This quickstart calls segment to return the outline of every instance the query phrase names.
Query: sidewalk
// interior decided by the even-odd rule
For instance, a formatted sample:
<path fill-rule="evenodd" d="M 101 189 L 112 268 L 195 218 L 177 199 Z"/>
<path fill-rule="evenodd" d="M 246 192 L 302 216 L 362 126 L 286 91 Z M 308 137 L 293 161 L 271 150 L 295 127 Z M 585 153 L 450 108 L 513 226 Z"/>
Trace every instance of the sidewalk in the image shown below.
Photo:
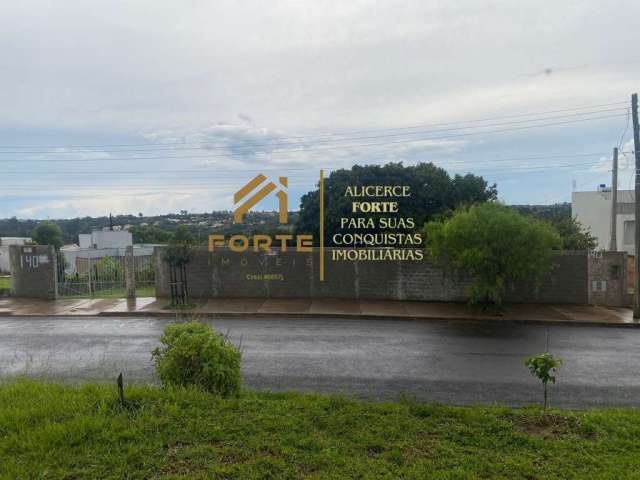
<path fill-rule="evenodd" d="M 216 316 L 262 316 L 267 317 L 280 316 L 318 318 L 326 317 L 339 318 L 385 318 L 439 320 L 521 322 L 581 325 L 640 326 L 640 322 L 633 322 L 632 309 L 578 305 L 518 304 L 506 305 L 501 315 L 486 314 L 477 307 L 462 304 L 377 300 L 312 299 L 213 299 L 196 302 L 197 307 L 191 312 L 177 312 L 164 308 L 168 300 L 146 297 L 133 300 L 121 299 L 63 299 L 51 301 L 16 298 L 0 298 L 0 315 L 23 316 L 164 316 L 173 317 L 177 315 Z"/>

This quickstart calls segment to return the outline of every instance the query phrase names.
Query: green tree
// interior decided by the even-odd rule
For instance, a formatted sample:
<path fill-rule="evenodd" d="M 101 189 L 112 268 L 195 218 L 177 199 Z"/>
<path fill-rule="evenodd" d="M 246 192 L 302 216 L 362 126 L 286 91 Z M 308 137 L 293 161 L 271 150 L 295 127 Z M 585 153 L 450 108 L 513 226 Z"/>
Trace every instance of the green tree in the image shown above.
<path fill-rule="evenodd" d="M 192 245 L 195 243 L 195 239 L 188 227 L 184 225 L 180 225 L 172 235 L 170 240 L 170 244 L 183 244 Z"/>
<path fill-rule="evenodd" d="M 576 218 L 571 217 L 560 220 L 552 221 L 552 225 L 556 228 L 561 238 L 562 245 L 562 249 L 567 250 L 594 250 L 597 246 L 597 239 L 587 230 L 583 226 Z"/>
<path fill-rule="evenodd" d="M 567 250 L 591 250 L 597 248 L 597 239 L 572 215 L 570 203 L 560 203 L 549 205 L 515 205 L 511 207 L 523 214 L 532 216 L 540 220 L 547 221 L 552 224 L 559 234 L 561 238 L 561 243 L 560 248 Z"/>
<path fill-rule="evenodd" d="M 58 225 L 46 221 L 42 221 L 32 232 L 32 237 L 35 242 L 40 245 L 53 245 L 57 251 L 63 244 L 62 235 L 62 231 Z"/>
<path fill-rule="evenodd" d="M 171 304 L 187 306 L 189 298 L 187 286 L 187 275 L 186 266 L 192 258 L 195 240 L 193 236 L 185 225 L 181 225 L 172 236 L 168 246 L 165 251 L 163 258 L 168 265 L 170 270 L 170 277 L 172 285 L 171 292 Z"/>
<path fill-rule="evenodd" d="M 417 228 L 437 216 L 448 214 L 459 205 L 476 203 L 495 199 L 497 195 L 496 185 L 489 186 L 484 179 L 470 174 L 451 177 L 445 170 L 430 163 L 423 163 L 413 166 L 405 166 L 401 163 L 389 163 L 385 165 L 354 166 L 349 170 L 344 169 L 333 171 L 325 180 L 325 233 L 328 245 L 332 244 L 332 236 L 340 230 L 340 218 L 353 216 L 351 206 L 353 198 L 345 197 L 346 188 L 373 185 L 391 186 L 396 185 L 411 187 L 411 196 L 397 199 L 402 217 L 412 217 Z M 296 226 L 297 232 L 312 234 L 315 239 L 319 238 L 319 189 L 304 194 L 301 200 L 301 209 Z M 388 198 L 367 198 L 373 201 L 388 201 Z M 376 229 L 371 229 L 367 232 L 375 233 Z"/>
<path fill-rule="evenodd" d="M 166 243 L 170 240 L 172 233 L 155 226 L 132 226 L 129 231 L 132 233 L 134 243 Z"/>
<path fill-rule="evenodd" d="M 525 365 L 529 368 L 530 372 L 542 382 L 544 391 L 544 410 L 546 411 L 548 404 L 548 396 L 547 385 L 549 381 L 555 384 L 556 379 L 555 374 L 556 370 L 561 366 L 562 361 L 553 357 L 550 353 L 547 352 L 542 354 L 530 357 L 525 360 Z"/>
<path fill-rule="evenodd" d="M 499 203 L 487 202 L 458 210 L 449 220 L 429 222 L 425 227 L 427 251 L 430 256 L 447 267 L 467 274 L 471 279 L 468 293 L 472 302 L 492 303 L 498 305 L 502 303 L 507 286 L 519 281 L 529 281 L 538 282 L 553 267 L 553 249 L 559 247 L 560 241 L 558 233 L 547 223 L 528 218 Z"/>

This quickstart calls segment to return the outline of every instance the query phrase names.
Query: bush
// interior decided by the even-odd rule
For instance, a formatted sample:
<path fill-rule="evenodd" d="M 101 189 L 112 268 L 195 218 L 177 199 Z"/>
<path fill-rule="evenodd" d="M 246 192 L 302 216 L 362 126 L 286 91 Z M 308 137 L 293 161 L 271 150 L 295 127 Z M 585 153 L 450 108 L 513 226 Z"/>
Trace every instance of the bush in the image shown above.
<path fill-rule="evenodd" d="M 560 237 L 551 225 L 522 215 L 512 209 L 498 203 L 483 203 L 459 210 L 449 219 L 443 222 L 430 222 L 425 227 L 427 250 L 430 256 L 452 269 L 462 271 L 472 279 L 468 291 L 471 301 L 500 305 L 509 286 L 517 282 L 525 282 L 538 283 L 553 267 L 553 249 L 560 246 Z"/>
<path fill-rule="evenodd" d="M 179 385 L 183 386 L 194 385 L 210 392 L 219 394 L 223 396 L 238 395 L 240 387 L 240 366 L 241 352 L 230 341 L 204 323 L 193 321 L 187 323 L 173 324 L 166 327 L 160 340 L 163 345 L 152 352 L 152 356 L 155 362 L 158 376 L 164 385 Z"/>

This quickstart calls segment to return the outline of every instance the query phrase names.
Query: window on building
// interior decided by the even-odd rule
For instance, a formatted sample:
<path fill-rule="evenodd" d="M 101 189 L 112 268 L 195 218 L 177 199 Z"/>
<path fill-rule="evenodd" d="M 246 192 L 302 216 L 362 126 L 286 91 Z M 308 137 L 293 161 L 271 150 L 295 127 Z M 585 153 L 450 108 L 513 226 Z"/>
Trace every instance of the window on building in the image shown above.
<path fill-rule="evenodd" d="M 635 236 L 635 221 L 624 221 L 624 226 L 623 239 L 625 245 L 633 245 Z"/>

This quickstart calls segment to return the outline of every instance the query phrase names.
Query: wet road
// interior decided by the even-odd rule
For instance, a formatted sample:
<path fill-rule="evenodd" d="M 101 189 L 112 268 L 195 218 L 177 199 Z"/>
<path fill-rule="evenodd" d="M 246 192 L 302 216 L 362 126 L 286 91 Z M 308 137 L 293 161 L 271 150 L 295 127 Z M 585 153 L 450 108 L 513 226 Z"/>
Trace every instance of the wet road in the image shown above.
<path fill-rule="evenodd" d="M 461 404 L 495 402 L 512 405 L 530 404 L 541 400 L 541 388 L 523 365 L 524 357 L 544 351 L 548 331 L 551 352 L 565 360 L 556 385 L 552 388 L 551 399 L 556 406 L 580 408 L 601 405 L 640 405 L 640 329 L 621 328 L 427 322 L 397 320 L 265 319 L 211 319 L 212 325 L 229 336 L 243 351 L 242 371 L 245 385 L 256 389 L 338 392 L 373 398 L 392 398 L 405 395 L 421 400 Z M 169 321 L 150 318 L 0 318 L 0 376 L 26 375 L 75 381 L 89 380 L 112 381 L 121 370 L 129 382 L 154 380 L 150 351 L 157 345 L 162 329 Z"/>

